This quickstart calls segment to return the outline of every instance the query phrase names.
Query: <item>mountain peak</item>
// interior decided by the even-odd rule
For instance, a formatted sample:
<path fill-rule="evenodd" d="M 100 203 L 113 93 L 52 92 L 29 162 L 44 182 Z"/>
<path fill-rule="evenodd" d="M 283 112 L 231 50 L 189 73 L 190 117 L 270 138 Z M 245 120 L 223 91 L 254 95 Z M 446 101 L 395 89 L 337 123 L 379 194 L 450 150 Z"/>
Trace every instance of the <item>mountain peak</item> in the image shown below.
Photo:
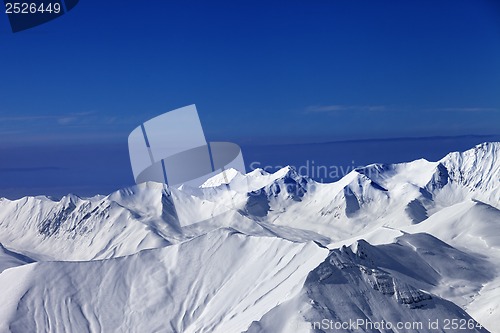
<path fill-rule="evenodd" d="M 500 188 L 500 160 L 499 156 L 500 148 L 500 142 L 486 142 L 478 145 L 471 149 L 461 152 L 453 152 L 445 156 L 440 162 L 448 169 L 449 177 L 452 181 L 465 186 L 472 190 L 490 191 Z"/>
<path fill-rule="evenodd" d="M 238 176 L 243 176 L 240 172 L 235 169 L 231 168 L 228 169 L 223 171 L 205 181 L 200 187 L 202 188 L 211 187 L 217 187 L 217 186 L 229 184 L 234 178 Z"/>
<path fill-rule="evenodd" d="M 312 180 L 307 176 L 304 176 L 299 173 L 295 167 L 289 165 L 280 169 L 274 173 L 272 175 L 275 181 L 277 181 L 281 179 L 284 180 L 288 180 L 292 179 L 296 181 L 305 181 L 307 182 Z"/>

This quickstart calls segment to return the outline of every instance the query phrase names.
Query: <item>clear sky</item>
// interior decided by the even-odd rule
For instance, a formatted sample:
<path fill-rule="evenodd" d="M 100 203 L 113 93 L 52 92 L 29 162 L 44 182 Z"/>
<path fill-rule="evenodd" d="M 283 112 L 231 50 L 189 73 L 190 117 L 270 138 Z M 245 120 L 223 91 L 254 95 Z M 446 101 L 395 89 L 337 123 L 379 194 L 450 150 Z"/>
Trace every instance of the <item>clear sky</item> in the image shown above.
<path fill-rule="evenodd" d="M 54 150 L 57 145 L 77 145 L 99 143 L 107 156 L 118 144 L 126 155 L 127 134 L 143 121 L 177 107 L 196 103 L 208 141 L 221 140 L 239 143 L 290 143 L 375 138 L 499 134 L 500 127 L 500 2 L 493 0 L 461 0 L 377 1 L 373 0 L 317 1 L 112 1 L 81 0 L 72 11 L 55 20 L 35 28 L 14 34 L 10 30 L 6 15 L 0 13 L 1 81 L 0 98 L 0 147 L 4 158 L 0 169 L 17 168 L 26 158 L 12 153 L 17 146 Z M 38 168 L 51 168 L 58 163 L 38 162 Z"/>

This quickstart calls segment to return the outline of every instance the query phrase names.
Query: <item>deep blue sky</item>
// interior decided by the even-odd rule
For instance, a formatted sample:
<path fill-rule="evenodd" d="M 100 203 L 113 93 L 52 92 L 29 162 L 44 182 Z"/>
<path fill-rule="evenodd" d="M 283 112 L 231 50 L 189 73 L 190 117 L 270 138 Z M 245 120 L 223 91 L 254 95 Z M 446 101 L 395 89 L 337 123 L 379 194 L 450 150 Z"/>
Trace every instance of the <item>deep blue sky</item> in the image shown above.
<path fill-rule="evenodd" d="M 223 140 L 242 144 L 297 143 L 351 139 L 498 134 L 500 129 L 500 3 L 494 0 L 406 1 L 255 1 L 101 1 L 81 0 L 77 7 L 62 17 L 36 28 L 15 34 L 11 33 L 6 15 L 0 13 L 1 76 L 0 103 L 0 196 L 9 195 L 11 188 L 31 194 L 34 180 L 27 184 L 23 174 L 35 179 L 58 177 L 64 190 L 88 187 L 89 191 L 102 189 L 82 181 L 72 184 L 91 163 L 108 167 L 113 154 L 117 155 L 114 165 L 127 161 L 126 140 L 128 133 L 143 121 L 174 108 L 196 103 L 208 141 Z M 102 176 L 101 183 L 109 182 L 106 189 L 126 185 L 132 179 L 125 164 L 122 178 Z M 82 157 L 77 169 L 70 162 L 72 154 Z M 40 183 L 37 192 L 51 192 L 49 184 Z M 99 145 L 99 153 L 88 146 Z"/>

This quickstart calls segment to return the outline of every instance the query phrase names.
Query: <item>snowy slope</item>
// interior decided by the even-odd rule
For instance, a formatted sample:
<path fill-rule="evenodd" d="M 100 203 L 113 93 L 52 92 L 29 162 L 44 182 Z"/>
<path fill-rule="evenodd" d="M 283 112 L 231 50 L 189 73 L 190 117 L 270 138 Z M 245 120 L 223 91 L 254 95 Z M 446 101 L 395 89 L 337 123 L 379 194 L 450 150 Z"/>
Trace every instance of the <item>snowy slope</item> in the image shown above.
<path fill-rule="evenodd" d="M 357 253 L 346 247 L 332 251 L 326 260 L 314 270 L 309 275 L 301 293 L 294 299 L 277 307 L 265 315 L 261 321 L 253 323 L 248 332 L 360 332 L 438 332 L 454 331 L 445 328 L 445 319 L 462 321 L 473 327 L 466 332 L 488 332 L 483 328 L 462 309 L 456 305 L 437 296 L 416 288 L 370 262 L 371 250 L 362 243 L 357 245 Z M 439 322 L 438 329 L 434 330 L 429 328 L 429 322 Z M 334 326 L 344 323 L 348 323 L 344 326 Z M 354 322 L 354 326 L 348 324 Z"/>
<path fill-rule="evenodd" d="M 500 209 L 500 142 L 494 142 L 492 143 L 484 143 L 464 152 L 455 152 L 448 155 L 440 161 L 447 168 L 450 181 L 457 183 L 466 187 L 481 199 Z"/>
<path fill-rule="evenodd" d="M 20 266 L 30 263 L 34 262 L 34 260 L 18 253 L 16 253 L 7 249 L 0 243 L 0 273 L 9 268 Z"/>
<path fill-rule="evenodd" d="M 272 308 L 296 295 L 303 284 L 309 272 L 325 259 L 329 251 L 312 243 L 295 243 L 274 237 L 250 237 L 228 229 L 215 231 L 181 244 L 160 249 L 146 250 L 130 256 L 112 259 L 84 262 L 41 262 L 11 269 L 0 275 L 0 298 L 9 302 L 0 302 L 0 331 L 25 332 L 46 331 L 84 332 L 88 331 L 121 332 L 139 331 L 146 332 L 162 331 L 175 332 L 239 332 L 247 329 L 251 322 L 258 319 Z"/>
<path fill-rule="evenodd" d="M 35 259 L 50 260 L 85 260 L 131 254 L 145 248 L 153 248 L 168 245 L 167 241 L 141 223 L 128 223 L 132 220 L 141 220 L 141 216 L 148 211 L 147 207 L 140 211 L 136 211 L 126 208 L 115 201 L 104 198 L 81 199 L 70 194 L 59 201 L 53 201 L 43 197 L 28 197 L 13 201 L 3 199 L 0 203 L 0 242 L 7 246 Z"/>

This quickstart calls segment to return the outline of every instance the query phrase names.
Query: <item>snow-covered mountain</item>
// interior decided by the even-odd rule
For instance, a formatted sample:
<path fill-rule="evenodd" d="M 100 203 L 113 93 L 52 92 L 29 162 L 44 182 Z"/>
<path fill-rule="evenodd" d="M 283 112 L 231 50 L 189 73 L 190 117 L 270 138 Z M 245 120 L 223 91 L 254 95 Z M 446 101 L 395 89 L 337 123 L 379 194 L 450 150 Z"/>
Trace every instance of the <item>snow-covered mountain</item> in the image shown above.
<path fill-rule="evenodd" d="M 166 193 L 162 184 L 145 183 L 104 196 L 85 198 L 69 195 L 57 200 L 45 197 L 26 197 L 15 201 L 0 198 L 0 332 L 62 331 L 97 332 L 410 332 L 500 332 L 500 142 L 482 144 L 464 152 L 454 152 L 435 162 L 423 160 L 397 164 L 374 164 L 354 170 L 335 183 L 320 184 L 287 167 L 271 174 L 259 168 L 245 175 L 229 170 L 208 180 L 199 188 L 182 187 Z M 414 326 L 403 329 L 373 327 L 381 322 Z M 367 325 L 340 329 L 334 326 L 354 320 Z M 465 325 L 463 331 L 455 327 L 456 323 Z"/>

